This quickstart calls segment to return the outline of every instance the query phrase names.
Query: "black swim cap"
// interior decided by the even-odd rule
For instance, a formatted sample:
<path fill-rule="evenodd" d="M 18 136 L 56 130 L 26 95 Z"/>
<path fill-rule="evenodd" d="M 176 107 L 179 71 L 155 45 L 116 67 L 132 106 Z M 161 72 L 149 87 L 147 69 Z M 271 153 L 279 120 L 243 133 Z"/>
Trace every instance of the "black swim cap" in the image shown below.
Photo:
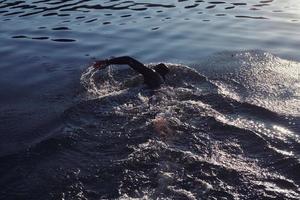
<path fill-rule="evenodd" d="M 170 71 L 169 69 L 165 64 L 161 63 L 157 65 L 152 68 L 164 78 L 162 79 L 165 79 L 165 75 Z"/>

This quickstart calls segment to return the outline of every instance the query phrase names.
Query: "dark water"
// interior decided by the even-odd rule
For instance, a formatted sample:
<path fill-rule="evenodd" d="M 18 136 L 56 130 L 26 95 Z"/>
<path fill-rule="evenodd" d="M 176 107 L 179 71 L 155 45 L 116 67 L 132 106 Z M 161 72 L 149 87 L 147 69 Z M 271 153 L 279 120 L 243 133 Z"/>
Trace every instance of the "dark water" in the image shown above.
<path fill-rule="evenodd" d="M 296 0 L 280 1 L 189 1 L 105 1 L 85 0 L 79 1 L 0 1 L 0 62 L 0 199 L 223 199 L 300 199 L 300 140 L 299 136 L 300 102 L 299 58 L 300 8 Z M 101 71 L 96 71 L 89 67 L 94 58 L 102 58 L 118 55 L 131 55 L 147 63 L 167 62 L 171 70 L 165 85 L 154 91 L 147 90 L 142 84 L 136 84 L 137 74 L 126 67 L 113 66 Z"/>

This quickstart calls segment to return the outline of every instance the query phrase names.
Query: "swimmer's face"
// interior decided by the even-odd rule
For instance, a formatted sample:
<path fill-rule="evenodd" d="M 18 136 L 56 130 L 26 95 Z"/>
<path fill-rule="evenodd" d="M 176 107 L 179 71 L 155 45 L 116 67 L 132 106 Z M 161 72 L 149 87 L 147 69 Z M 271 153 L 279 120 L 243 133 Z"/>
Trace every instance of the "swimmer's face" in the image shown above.
<path fill-rule="evenodd" d="M 170 70 L 169 69 L 165 64 L 161 63 L 159 64 L 155 66 L 154 65 L 154 70 L 157 72 L 165 79 L 166 74 L 169 73 Z"/>

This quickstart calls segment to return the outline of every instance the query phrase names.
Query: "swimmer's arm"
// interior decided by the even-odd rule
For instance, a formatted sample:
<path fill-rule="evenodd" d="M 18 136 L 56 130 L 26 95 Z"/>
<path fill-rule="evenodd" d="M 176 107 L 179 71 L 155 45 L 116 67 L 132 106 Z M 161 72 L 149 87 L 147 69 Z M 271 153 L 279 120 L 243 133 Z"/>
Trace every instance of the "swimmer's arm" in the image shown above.
<path fill-rule="evenodd" d="M 123 56 L 121 57 L 116 57 L 111 59 L 101 60 L 95 62 L 94 67 L 97 68 L 105 67 L 111 64 L 128 65 L 132 68 L 139 73 L 143 75 L 145 75 L 152 72 L 153 71 L 140 62 L 133 58 L 128 56 Z"/>
<path fill-rule="evenodd" d="M 130 79 L 125 81 L 122 85 L 122 88 L 129 88 L 136 87 L 142 84 L 143 83 L 143 79 L 142 76 L 138 75 L 139 76 L 134 76 L 134 77 Z"/>

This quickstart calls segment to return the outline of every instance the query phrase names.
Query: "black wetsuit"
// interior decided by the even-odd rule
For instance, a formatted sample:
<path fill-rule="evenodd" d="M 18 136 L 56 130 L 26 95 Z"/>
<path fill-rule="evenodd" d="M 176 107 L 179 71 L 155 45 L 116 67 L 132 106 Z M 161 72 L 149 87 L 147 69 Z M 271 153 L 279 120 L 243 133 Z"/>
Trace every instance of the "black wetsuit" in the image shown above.
<path fill-rule="evenodd" d="M 158 88 L 164 81 L 161 75 L 153 69 L 147 67 L 143 64 L 136 60 L 128 56 L 124 56 L 122 57 L 118 57 L 107 60 L 108 64 L 126 64 L 130 66 L 132 68 L 139 73 L 143 75 L 144 81 L 144 82 L 148 87 L 153 88 Z"/>

